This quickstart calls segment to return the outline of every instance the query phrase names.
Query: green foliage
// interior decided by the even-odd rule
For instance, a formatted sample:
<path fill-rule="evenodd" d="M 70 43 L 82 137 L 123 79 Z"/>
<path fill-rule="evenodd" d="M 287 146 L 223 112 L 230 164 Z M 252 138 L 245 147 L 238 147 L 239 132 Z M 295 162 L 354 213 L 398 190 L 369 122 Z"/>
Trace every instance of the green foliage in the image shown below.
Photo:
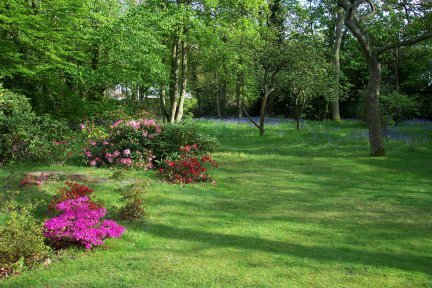
<path fill-rule="evenodd" d="M 0 227 L 0 268 L 5 268 L 14 270 L 13 272 L 20 272 L 15 270 L 22 269 L 24 265 L 30 268 L 34 266 L 50 254 L 50 249 L 45 245 L 42 230 L 42 225 L 31 214 L 36 206 L 33 204 L 27 204 L 23 207 L 18 208 L 17 203 L 12 199 L 8 207 L 9 218 L 4 225 Z"/>
<path fill-rule="evenodd" d="M 109 136 L 108 128 L 106 126 L 102 125 L 96 125 L 94 121 L 90 122 L 89 120 L 88 122 L 82 123 L 83 127 L 81 131 L 83 138 L 85 138 L 86 142 L 91 139 L 95 140 L 96 141 L 100 140 L 105 139 Z"/>
<path fill-rule="evenodd" d="M 392 126 L 396 124 L 402 120 L 414 118 L 419 115 L 419 106 L 418 99 L 414 97 L 403 94 L 396 91 L 387 91 L 386 87 L 383 92 L 380 96 L 380 101 L 379 105 L 382 123 L 385 127 Z M 366 95 L 363 94 L 362 101 L 358 103 L 357 110 L 357 116 L 362 119 L 366 121 L 366 108 L 367 102 Z"/>
<path fill-rule="evenodd" d="M 140 118 L 152 118 L 152 114 L 143 103 L 136 103 L 126 100 L 122 101 L 110 99 L 103 99 L 99 101 L 85 101 L 83 104 L 83 118 L 100 123 L 106 122 L 110 124 L 118 119 L 129 120 Z"/>
<path fill-rule="evenodd" d="M 409 119 L 418 116 L 418 103 L 416 99 L 408 96 L 404 94 L 394 91 L 380 96 L 380 112 L 383 119 L 383 123 L 386 125 L 393 125 L 403 119 Z"/>
<path fill-rule="evenodd" d="M 32 111 L 29 101 L 26 97 L 6 90 L 0 90 L 0 131 L 1 135 L 0 144 L 0 162 L 21 161 L 40 161 L 52 163 L 65 161 L 70 151 L 66 138 L 71 135 L 70 129 L 63 123 L 53 119 L 49 115 L 38 116 Z"/>
<path fill-rule="evenodd" d="M 270 101 L 269 114 L 292 116 L 288 111 L 293 105 L 292 97 L 284 97 L 292 94 L 293 86 L 300 87 L 308 96 L 309 116 L 328 110 L 328 101 L 334 97 L 330 88 L 334 86 L 323 76 L 328 70 L 334 31 L 334 14 L 336 6 L 335 1 L 231 1 L 182 1 L 50 0 L 32 1 L 4 0 L 0 3 L 0 79 L 3 86 L 30 98 L 35 112 L 39 115 L 46 113 L 73 123 L 95 120 L 138 119 L 143 116 L 132 116 L 150 103 L 159 105 L 158 100 L 142 98 L 142 92 L 172 83 L 172 48 L 176 38 L 184 42 L 187 55 L 186 90 L 196 97 L 197 107 L 192 107 L 194 101 L 186 100 L 185 109 L 198 115 L 217 115 L 222 117 L 241 114 L 241 105 L 251 109 L 258 102 L 265 84 L 263 76 L 286 66 L 291 75 L 280 76 L 271 95 L 278 101 Z M 392 1 L 375 1 L 376 13 L 365 22 L 370 29 L 371 40 L 378 45 L 411 37 L 429 29 L 431 14 L 430 5 L 419 5 L 407 2 L 396 6 Z M 422 94 L 426 100 L 420 110 L 422 117 L 431 117 L 430 104 L 430 86 L 431 60 L 430 45 L 424 44 L 400 49 L 400 87 L 406 95 Z M 354 117 L 352 104 L 360 101 L 367 77 L 366 68 L 358 45 L 348 32 L 344 38 L 341 52 L 342 86 L 348 91 L 341 104 L 341 111 L 349 117 Z M 390 51 L 383 56 L 383 82 L 394 83 L 394 55 Z M 108 91 L 118 84 L 128 88 L 125 101 L 109 101 Z M 292 47 L 299 43 L 308 49 Z M 288 57 L 294 65 L 285 65 Z"/>
<path fill-rule="evenodd" d="M 199 132 L 197 127 L 191 119 L 187 119 L 179 123 L 168 123 L 163 126 L 162 131 L 158 138 L 158 140 L 153 147 L 153 152 L 157 157 L 158 160 L 163 159 L 174 154 L 178 153 L 179 148 L 186 145 L 190 145 L 196 143 L 202 152 L 205 154 L 213 152 L 216 146 L 216 139 L 213 137 L 203 135 Z"/>
<path fill-rule="evenodd" d="M 146 190 L 146 186 L 150 183 L 143 181 L 136 181 L 132 184 L 126 185 L 124 188 L 120 189 L 121 194 L 120 201 L 125 204 L 121 207 L 120 207 L 118 212 L 121 219 L 132 221 L 142 219 L 145 215 L 145 211 L 143 207 L 144 200 L 143 199 L 143 195 Z"/>

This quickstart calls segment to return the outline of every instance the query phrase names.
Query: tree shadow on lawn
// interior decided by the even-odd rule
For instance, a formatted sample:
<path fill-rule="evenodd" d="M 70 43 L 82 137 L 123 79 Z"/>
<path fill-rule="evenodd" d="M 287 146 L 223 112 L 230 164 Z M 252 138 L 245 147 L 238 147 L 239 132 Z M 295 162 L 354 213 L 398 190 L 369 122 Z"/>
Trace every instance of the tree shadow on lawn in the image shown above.
<path fill-rule="evenodd" d="M 279 247 L 275 253 L 286 250 L 292 251 L 293 256 L 313 258 L 319 260 L 353 262 L 425 272 L 429 271 L 431 257 L 428 251 L 424 251 L 428 244 L 421 245 L 422 241 L 428 241 L 430 234 L 430 208 L 432 204 L 432 195 L 425 194 L 422 187 L 413 191 L 413 180 L 403 180 L 396 184 L 392 182 L 390 171 L 380 178 L 370 173 L 369 178 L 362 177 L 364 171 L 350 170 L 345 166 L 329 168 L 325 161 L 319 161 L 314 174 L 310 176 L 310 167 L 284 164 L 282 159 L 270 165 L 280 170 L 277 174 L 273 171 L 263 172 L 262 165 L 266 165 L 266 160 L 255 160 L 243 171 L 238 171 L 237 167 L 221 167 L 224 171 L 221 175 L 237 175 L 235 181 L 216 186 L 212 191 L 202 191 L 194 198 L 185 199 L 181 196 L 164 201 L 158 200 L 150 205 L 171 206 L 171 210 L 162 212 L 158 217 L 166 220 L 172 217 L 179 219 L 179 224 L 192 218 L 200 224 L 210 220 L 209 228 L 228 224 L 229 229 L 234 229 L 238 222 L 253 230 L 255 226 L 272 225 L 281 233 L 290 232 L 301 238 L 308 237 L 316 243 L 334 243 L 331 234 L 338 233 L 338 241 L 342 244 L 355 245 L 358 249 L 319 248 L 318 246 L 306 247 L 240 236 L 217 234 L 216 238 L 226 237 L 228 241 L 216 240 L 216 246 L 226 242 L 239 248 L 252 249 L 252 246 L 265 247 L 257 250 L 265 250 L 269 245 Z M 194 234 L 198 234 L 196 241 L 210 242 L 214 234 L 205 232 L 203 236 L 198 236 L 203 232 L 153 225 L 149 228 L 166 237 L 164 230 L 174 229 L 173 234 L 191 241 Z M 368 246 L 406 251 L 405 254 L 363 252 L 362 248 Z M 292 181 L 286 181 L 286 174 L 283 169 L 301 177 Z M 305 224 L 304 228 L 291 230 L 292 226 L 283 223 L 292 223 L 299 228 Z M 247 183 L 244 190 L 234 187 Z M 253 181 L 254 174 L 263 176 Z M 346 182 L 334 176 L 347 178 Z M 412 256 L 411 253 L 425 256 Z"/>
<path fill-rule="evenodd" d="M 429 264 L 432 263 L 432 257 L 404 254 L 374 253 L 346 248 L 327 247 L 319 246 L 305 246 L 296 244 L 244 236 L 232 235 L 217 233 L 200 231 L 189 229 L 172 227 L 166 225 L 149 223 L 146 227 L 146 232 L 155 236 L 170 239 L 180 240 L 204 243 L 212 246 L 223 247 L 227 247 L 271 253 L 281 255 L 286 255 L 326 262 L 351 263 L 357 263 L 357 264 L 419 272 L 427 274 L 432 274 L 432 269 Z"/>
<path fill-rule="evenodd" d="M 260 227 L 273 226 L 276 234 L 293 233 L 300 237 L 313 237 L 308 239 L 317 242 L 328 243 L 335 241 L 334 232 L 341 243 L 350 243 L 360 247 L 367 246 L 372 242 L 399 249 L 402 244 L 397 243 L 404 240 L 404 250 L 408 251 L 405 246 L 413 240 L 414 244 L 429 240 L 431 228 L 429 206 L 419 206 L 415 204 L 422 199 L 411 199 L 409 204 L 402 203 L 404 197 L 395 201 L 351 197 L 347 195 L 327 195 L 312 191 L 306 191 L 297 193 L 287 194 L 283 192 L 274 192 L 270 197 L 252 193 L 247 198 L 240 194 L 233 198 L 229 195 L 207 198 L 202 195 L 194 201 L 184 201 L 173 199 L 169 201 L 156 203 L 159 207 L 155 215 L 167 221 L 178 221 L 182 223 L 191 217 L 203 227 L 224 227 L 234 230 L 236 225 L 245 225 L 253 230 L 255 225 Z M 419 254 L 425 253 L 421 247 L 417 246 L 411 250 Z M 172 208 L 163 210 L 164 205 Z M 393 241 L 386 245 L 386 241 Z"/>

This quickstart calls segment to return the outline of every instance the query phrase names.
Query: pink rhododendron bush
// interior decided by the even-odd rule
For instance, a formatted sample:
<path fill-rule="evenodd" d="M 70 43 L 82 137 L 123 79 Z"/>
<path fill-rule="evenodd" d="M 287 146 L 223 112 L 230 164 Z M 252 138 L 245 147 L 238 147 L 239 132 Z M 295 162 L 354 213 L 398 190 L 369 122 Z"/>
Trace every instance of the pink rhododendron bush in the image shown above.
<path fill-rule="evenodd" d="M 194 143 L 199 148 L 200 154 L 210 154 L 214 149 L 216 143 L 214 138 L 203 136 L 199 134 L 195 125 L 190 121 L 183 121 L 180 123 L 160 125 L 153 119 L 139 119 L 137 120 L 118 120 L 110 126 L 109 131 L 106 137 L 101 137 L 97 140 L 91 137 L 87 146 L 84 151 L 85 161 L 87 165 L 95 167 L 111 166 L 130 167 L 148 169 L 155 168 L 155 163 L 161 163 L 170 158 L 178 158 L 179 148 Z M 80 127 L 86 133 L 92 134 L 84 124 Z"/>
<path fill-rule="evenodd" d="M 83 246 L 87 249 L 104 244 L 104 240 L 108 238 L 120 238 L 126 229 L 114 221 L 110 220 L 101 220 L 106 214 L 106 209 L 102 207 L 94 207 L 88 196 L 72 199 L 68 199 L 55 205 L 59 215 L 44 222 L 44 235 L 56 245 L 60 247 L 72 244 L 78 244 Z"/>
<path fill-rule="evenodd" d="M 152 169 L 155 156 L 152 151 L 156 138 L 161 134 L 162 128 L 154 119 L 140 119 L 127 121 L 119 120 L 112 125 L 107 138 L 98 140 L 89 140 L 89 144 L 86 148 L 84 153 L 87 164 L 95 167 L 110 166 L 137 167 L 147 169 Z"/>

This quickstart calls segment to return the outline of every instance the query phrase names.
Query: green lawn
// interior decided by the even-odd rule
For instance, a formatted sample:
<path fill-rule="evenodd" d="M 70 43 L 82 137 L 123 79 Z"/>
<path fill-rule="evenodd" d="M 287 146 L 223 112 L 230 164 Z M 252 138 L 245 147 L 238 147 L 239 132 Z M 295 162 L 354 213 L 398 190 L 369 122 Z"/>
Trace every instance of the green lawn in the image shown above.
<path fill-rule="evenodd" d="M 357 122 L 347 121 L 340 123 L 306 122 L 302 131 L 295 131 L 293 122 L 269 125 L 265 136 L 259 138 L 257 129 L 248 124 L 205 121 L 198 121 L 202 132 L 218 137 L 219 144 L 215 157 L 221 166 L 211 171 L 217 186 L 189 185 L 185 187 L 160 183 L 153 172 L 130 174 L 150 178 L 152 183 L 146 197 L 146 221 L 131 224 L 120 222 L 129 229 L 122 238 L 107 241 L 108 250 L 100 249 L 90 252 L 78 252 L 53 263 L 48 269 L 40 268 L 0 281 L 0 287 L 432 287 L 432 123 L 405 123 L 386 138 L 387 158 L 370 158 L 366 129 Z M 16 183 L 23 172 L 56 169 L 89 173 L 101 177 L 109 177 L 113 171 L 72 166 L 51 167 L 37 166 L 9 166 L 0 169 L 0 182 Z M 119 196 L 114 190 L 121 184 L 114 181 L 92 185 L 98 198 L 109 208 L 118 203 Z M 59 183 L 24 190 L 25 197 L 49 200 Z M 41 209 L 38 215 L 45 218 Z"/>

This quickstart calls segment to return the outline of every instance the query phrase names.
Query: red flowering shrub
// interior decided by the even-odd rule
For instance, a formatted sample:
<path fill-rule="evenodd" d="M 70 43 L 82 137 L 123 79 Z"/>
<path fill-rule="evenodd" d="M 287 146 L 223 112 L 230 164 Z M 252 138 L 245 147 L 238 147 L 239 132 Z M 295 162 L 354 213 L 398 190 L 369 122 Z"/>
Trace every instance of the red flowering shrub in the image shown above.
<path fill-rule="evenodd" d="M 57 204 L 66 200 L 71 199 L 75 199 L 81 197 L 85 197 L 85 196 L 89 197 L 89 207 L 92 209 L 97 209 L 101 206 L 90 199 L 91 195 L 94 190 L 85 185 L 80 184 L 72 182 L 64 182 L 67 186 L 60 189 L 48 206 L 48 210 L 53 211 L 56 209 Z"/>
<path fill-rule="evenodd" d="M 217 168 L 217 163 L 212 159 L 210 155 L 203 155 L 197 145 L 193 144 L 194 145 L 187 145 L 179 149 L 180 153 L 177 159 L 166 159 L 159 170 L 159 175 L 167 181 L 171 183 L 182 183 L 184 184 L 209 181 L 212 179 L 208 174 L 206 164 Z"/>

